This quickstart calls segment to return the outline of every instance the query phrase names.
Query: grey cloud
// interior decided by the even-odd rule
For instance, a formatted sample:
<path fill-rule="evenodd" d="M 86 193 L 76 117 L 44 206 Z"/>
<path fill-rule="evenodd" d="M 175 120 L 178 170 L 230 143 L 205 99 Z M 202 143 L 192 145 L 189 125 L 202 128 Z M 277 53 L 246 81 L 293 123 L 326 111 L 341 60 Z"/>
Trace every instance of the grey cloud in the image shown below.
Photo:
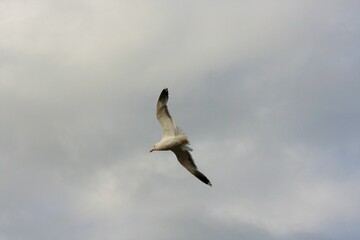
<path fill-rule="evenodd" d="M 1 110 L 0 127 L 0 239 L 100 239 L 136 239 L 146 237 L 150 239 L 229 239 L 240 238 L 263 239 L 342 239 L 360 234 L 357 228 L 360 192 L 356 190 L 359 179 L 359 106 L 359 53 L 358 42 L 359 30 L 358 2 L 349 1 L 277 2 L 203 2 L 155 3 L 111 1 L 100 2 L 96 1 L 39 1 L 30 4 L 23 1 L 2 1 L 0 31 L 8 37 L 0 39 L 0 106 Z M 199 167 L 213 182 L 214 188 L 206 188 L 182 168 L 171 153 L 148 154 L 148 149 L 160 138 L 161 132 L 154 113 L 156 99 L 164 86 L 170 89 L 170 110 L 178 125 L 187 132 L 194 148 L 194 157 Z"/>

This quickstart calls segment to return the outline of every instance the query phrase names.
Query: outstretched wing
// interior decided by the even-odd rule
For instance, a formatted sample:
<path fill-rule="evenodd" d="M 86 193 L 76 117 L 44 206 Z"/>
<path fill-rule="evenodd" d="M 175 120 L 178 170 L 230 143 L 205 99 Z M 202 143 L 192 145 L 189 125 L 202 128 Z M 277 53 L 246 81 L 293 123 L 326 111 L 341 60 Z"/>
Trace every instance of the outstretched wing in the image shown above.
<path fill-rule="evenodd" d="M 195 164 L 189 151 L 187 150 L 183 150 L 180 146 L 178 147 L 172 149 L 172 150 L 175 154 L 178 160 L 182 166 L 183 166 L 191 173 L 201 181 L 204 183 L 209 185 L 212 186 L 211 182 L 209 180 L 204 174 L 197 170 L 197 166 Z"/>
<path fill-rule="evenodd" d="M 157 118 L 161 125 L 163 132 L 163 137 L 168 136 L 174 136 L 176 127 L 175 124 L 172 119 L 168 110 L 167 104 L 169 96 L 167 87 L 163 89 L 159 97 L 157 104 L 157 110 L 156 112 Z"/>

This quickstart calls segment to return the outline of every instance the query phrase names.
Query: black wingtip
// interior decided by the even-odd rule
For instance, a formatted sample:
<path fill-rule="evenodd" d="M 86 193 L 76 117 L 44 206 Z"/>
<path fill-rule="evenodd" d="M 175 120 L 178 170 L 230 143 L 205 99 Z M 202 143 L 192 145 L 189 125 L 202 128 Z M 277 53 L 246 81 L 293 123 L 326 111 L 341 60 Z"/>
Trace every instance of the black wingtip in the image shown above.
<path fill-rule="evenodd" d="M 212 185 L 209 179 L 203 174 L 199 171 L 195 170 L 197 171 L 193 173 L 199 180 L 208 185 L 212 187 Z"/>
<path fill-rule="evenodd" d="M 159 100 L 162 100 L 168 98 L 168 88 L 164 88 L 161 93 L 159 97 Z"/>

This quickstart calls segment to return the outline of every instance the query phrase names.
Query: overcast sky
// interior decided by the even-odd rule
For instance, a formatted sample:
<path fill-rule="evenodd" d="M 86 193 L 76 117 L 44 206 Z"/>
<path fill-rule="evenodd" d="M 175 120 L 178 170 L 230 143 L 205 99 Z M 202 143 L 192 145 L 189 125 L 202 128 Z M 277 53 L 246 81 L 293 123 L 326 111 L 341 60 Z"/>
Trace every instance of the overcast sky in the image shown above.
<path fill-rule="evenodd" d="M 236 1 L 190 0 L 175 1 L 63 0 L 0 0 L 0 240 L 37 240 L 194 239 L 329 240 L 360 239 L 360 2 L 356 0 L 312 0 Z M 189 136 L 193 150 L 193 157 L 199 168 L 213 183 L 213 188 L 203 184 L 185 170 L 171 152 L 148 152 L 161 137 L 161 130 L 155 116 L 155 104 L 163 87 L 169 87 L 169 109 L 176 122 Z"/>

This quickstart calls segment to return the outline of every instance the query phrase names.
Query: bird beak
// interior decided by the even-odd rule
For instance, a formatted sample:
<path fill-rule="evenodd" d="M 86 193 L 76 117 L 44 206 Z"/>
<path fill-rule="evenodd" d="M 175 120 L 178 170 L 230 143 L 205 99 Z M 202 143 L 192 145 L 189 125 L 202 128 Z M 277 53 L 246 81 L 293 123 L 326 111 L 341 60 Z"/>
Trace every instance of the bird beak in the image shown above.
<path fill-rule="evenodd" d="M 150 153 L 154 151 L 153 147 L 149 152 Z"/>

